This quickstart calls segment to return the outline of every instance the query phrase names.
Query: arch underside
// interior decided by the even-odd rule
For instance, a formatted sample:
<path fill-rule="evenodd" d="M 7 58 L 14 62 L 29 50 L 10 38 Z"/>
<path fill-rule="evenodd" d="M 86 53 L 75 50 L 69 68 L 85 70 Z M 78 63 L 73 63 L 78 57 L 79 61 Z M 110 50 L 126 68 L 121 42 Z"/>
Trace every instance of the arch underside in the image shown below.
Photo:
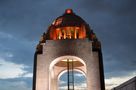
<path fill-rule="evenodd" d="M 49 78 L 50 82 L 49 87 L 51 88 L 52 85 L 56 87 L 52 87 L 54 88 L 50 90 L 58 90 L 59 88 L 59 82 L 58 82 L 61 76 L 65 73 L 67 73 L 67 81 L 66 79 L 67 83 L 67 89 L 70 90 L 74 90 L 75 86 L 74 88 L 75 84 L 74 78 L 75 76 L 75 71 L 81 73 L 85 78 L 86 76 L 86 66 L 85 62 L 81 59 L 75 56 L 62 56 L 57 58 L 51 62 L 50 66 L 49 70 L 50 68 L 50 80 Z"/>

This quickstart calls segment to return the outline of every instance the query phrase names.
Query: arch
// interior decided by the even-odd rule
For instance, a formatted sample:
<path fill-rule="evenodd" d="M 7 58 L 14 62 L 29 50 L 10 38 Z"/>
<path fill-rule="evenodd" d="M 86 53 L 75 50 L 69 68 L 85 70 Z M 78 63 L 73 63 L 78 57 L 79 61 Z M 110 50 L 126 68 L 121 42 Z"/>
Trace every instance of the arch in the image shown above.
<path fill-rule="evenodd" d="M 75 69 L 73 70 L 81 73 L 86 77 L 86 73 L 84 71 L 77 69 Z M 63 70 L 60 74 L 59 72 L 58 78 L 58 80 L 61 76 L 62 75 L 67 72 L 67 70 Z"/>
<path fill-rule="evenodd" d="M 50 65 L 49 70 L 52 70 L 52 67 L 58 62 L 65 59 L 69 58 L 70 59 L 74 59 L 80 61 L 86 68 L 86 63 L 83 61 L 84 60 L 76 56 L 72 56 L 68 55 L 66 56 L 61 56 L 52 61 Z"/>
<path fill-rule="evenodd" d="M 83 74 L 84 73 L 79 70 L 75 70 L 74 73 L 74 79 L 73 83 L 74 87 L 72 90 L 74 89 L 77 90 L 86 90 L 87 88 L 87 79 L 85 75 Z M 68 83 L 68 82 L 66 78 L 67 78 L 67 74 L 68 74 L 66 70 L 62 72 L 58 79 L 58 90 L 63 90 L 61 89 L 67 90 L 68 89 L 68 85 L 67 87 Z M 71 90 L 71 89 L 70 88 L 70 90 Z"/>
<path fill-rule="evenodd" d="M 54 85 L 54 89 L 51 90 L 56 90 L 58 86 L 58 76 L 59 78 L 61 73 L 62 75 L 65 71 L 66 73 L 66 70 L 67 66 L 62 64 L 63 61 L 66 65 L 65 61 L 67 61 L 67 59 L 74 61 L 76 65 L 76 69 L 74 66 L 74 70 L 80 72 L 81 73 L 86 77 L 85 73 L 86 75 L 86 63 L 82 60 L 84 59 L 78 58 L 80 57 L 67 55 L 65 56 L 61 56 L 55 59 L 50 63 L 49 68 L 49 90 L 50 90 L 51 86 Z M 78 65 L 77 63 L 78 61 Z"/>

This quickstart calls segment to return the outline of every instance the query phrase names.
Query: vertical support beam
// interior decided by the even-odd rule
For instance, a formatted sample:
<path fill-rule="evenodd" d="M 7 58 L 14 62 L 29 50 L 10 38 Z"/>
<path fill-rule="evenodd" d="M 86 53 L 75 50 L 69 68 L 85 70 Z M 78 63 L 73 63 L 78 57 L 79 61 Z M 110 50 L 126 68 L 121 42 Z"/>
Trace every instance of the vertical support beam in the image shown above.
<path fill-rule="evenodd" d="M 72 82 L 73 90 L 74 90 L 74 65 L 73 58 L 71 64 L 72 62 Z"/>
<path fill-rule="evenodd" d="M 67 85 L 68 87 L 67 86 L 68 90 L 70 90 L 69 77 L 69 59 L 67 59 L 67 74 L 68 72 L 67 77 Z"/>
<path fill-rule="evenodd" d="M 67 82 L 68 90 L 74 90 L 74 68 L 73 59 L 70 61 L 68 58 L 67 60 Z"/>

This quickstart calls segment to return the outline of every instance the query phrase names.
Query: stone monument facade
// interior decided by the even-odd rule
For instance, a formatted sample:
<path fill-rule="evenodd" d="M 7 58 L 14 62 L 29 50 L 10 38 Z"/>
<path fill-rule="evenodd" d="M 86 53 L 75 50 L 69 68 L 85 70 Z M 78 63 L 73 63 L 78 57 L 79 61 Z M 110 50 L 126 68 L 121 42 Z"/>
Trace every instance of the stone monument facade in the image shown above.
<path fill-rule="evenodd" d="M 67 72 L 76 71 L 81 72 L 86 78 L 86 86 L 87 84 L 86 90 L 105 90 L 104 79 L 103 62 L 102 58 L 101 45 L 95 34 L 88 24 L 80 17 L 75 14 L 72 10 L 73 9 L 67 9 L 63 15 L 59 17 L 48 27 L 47 32 L 42 35 L 38 45 L 37 46 L 34 59 L 34 65 L 33 86 L 33 90 L 58 90 L 58 78 L 64 73 L 62 72 Z M 65 90 L 77 90 L 75 89 L 74 88 L 74 84 L 72 76 L 68 75 L 68 88 Z"/>

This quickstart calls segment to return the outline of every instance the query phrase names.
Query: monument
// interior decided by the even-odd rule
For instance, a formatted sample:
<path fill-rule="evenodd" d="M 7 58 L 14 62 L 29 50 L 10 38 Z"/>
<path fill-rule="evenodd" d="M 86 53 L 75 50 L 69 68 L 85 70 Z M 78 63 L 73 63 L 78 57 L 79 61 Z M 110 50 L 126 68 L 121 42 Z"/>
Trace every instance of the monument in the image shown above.
<path fill-rule="evenodd" d="M 67 89 L 65 90 L 76 90 L 74 87 L 74 71 L 82 73 L 85 76 L 86 80 L 86 84 L 87 86 L 85 90 L 105 90 L 104 80 L 103 63 L 102 57 L 101 46 L 100 42 L 97 38 L 95 34 L 88 24 L 80 17 L 73 12 L 72 9 L 66 9 L 65 13 L 54 20 L 54 22 L 48 27 L 47 32 L 44 32 L 37 46 L 34 58 L 34 65 L 33 86 L 33 90 L 60 90 L 58 89 L 59 77 L 65 72 L 67 72 Z M 79 90 L 81 89 L 76 89 Z"/>

